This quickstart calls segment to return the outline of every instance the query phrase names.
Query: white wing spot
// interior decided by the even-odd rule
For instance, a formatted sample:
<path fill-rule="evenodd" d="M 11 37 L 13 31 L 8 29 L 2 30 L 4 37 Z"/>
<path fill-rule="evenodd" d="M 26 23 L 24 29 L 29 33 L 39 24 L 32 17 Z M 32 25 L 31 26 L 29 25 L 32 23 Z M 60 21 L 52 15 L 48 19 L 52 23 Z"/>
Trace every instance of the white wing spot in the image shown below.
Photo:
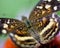
<path fill-rule="evenodd" d="M 3 34 L 6 34 L 7 32 L 4 28 L 2 31 Z"/>
<path fill-rule="evenodd" d="M 56 0 L 59 2 L 60 2 L 60 0 Z"/>
<path fill-rule="evenodd" d="M 47 9 L 51 7 L 51 5 L 46 4 L 45 7 Z"/>
<path fill-rule="evenodd" d="M 49 20 L 52 22 L 55 20 L 51 19 Z"/>
<path fill-rule="evenodd" d="M 52 18 L 55 18 L 55 13 L 53 13 L 52 16 Z"/>
<path fill-rule="evenodd" d="M 51 2 L 53 0 L 48 0 L 48 2 Z"/>
<path fill-rule="evenodd" d="M 10 22 L 10 20 L 8 20 L 7 23 L 8 25 Z"/>
<path fill-rule="evenodd" d="M 52 9 L 57 10 L 57 6 L 53 6 L 55 7 Z"/>
<path fill-rule="evenodd" d="M 7 24 L 3 24 L 3 28 L 8 28 L 8 25 Z"/>
<path fill-rule="evenodd" d="M 11 34 L 9 35 L 13 37 L 15 35 L 13 33 L 9 33 Z"/>
<path fill-rule="evenodd" d="M 37 8 L 42 9 L 44 7 L 42 6 L 37 6 Z"/>

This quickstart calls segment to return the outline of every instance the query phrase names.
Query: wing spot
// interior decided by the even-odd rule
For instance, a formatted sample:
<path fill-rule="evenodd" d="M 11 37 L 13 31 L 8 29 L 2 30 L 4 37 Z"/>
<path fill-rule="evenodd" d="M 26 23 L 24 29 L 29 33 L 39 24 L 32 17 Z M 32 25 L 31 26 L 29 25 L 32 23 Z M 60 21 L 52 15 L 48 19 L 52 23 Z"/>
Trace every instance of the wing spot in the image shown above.
<path fill-rule="evenodd" d="M 42 9 L 44 7 L 42 6 L 37 6 L 37 8 Z"/>
<path fill-rule="evenodd" d="M 51 22 L 53 22 L 53 19 L 50 19 Z"/>
<path fill-rule="evenodd" d="M 3 28 L 8 28 L 8 25 L 7 24 L 3 24 Z"/>
<path fill-rule="evenodd" d="M 60 0 L 56 0 L 59 2 L 60 2 Z"/>
<path fill-rule="evenodd" d="M 57 10 L 57 6 L 53 6 L 55 7 L 52 9 Z"/>
<path fill-rule="evenodd" d="M 10 18 L 7 22 L 8 25 L 10 22 Z"/>
<path fill-rule="evenodd" d="M 9 33 L 11 34 L 9 35 L 13 37 L 15 35 L 13 33 Z"/>
<path fill-rule="evenodd" d="M 46 4 L 45 7 L 47 9 L 51 7 L 51 5 Z"/>
<path fill-rule="evenodd" d="M 53 13 L 52 16 L 52 18 L 55 18 L 55 13 Z"/>
<path fill-rule="evenodd" d="M 48 0 L 48 2 L 51 2 L 53 0 Z"/>
<path fill-rule="evenodd" d="M 4 28 L 2 31 L 3 34 L 6 34 L 7 32 Z"/>

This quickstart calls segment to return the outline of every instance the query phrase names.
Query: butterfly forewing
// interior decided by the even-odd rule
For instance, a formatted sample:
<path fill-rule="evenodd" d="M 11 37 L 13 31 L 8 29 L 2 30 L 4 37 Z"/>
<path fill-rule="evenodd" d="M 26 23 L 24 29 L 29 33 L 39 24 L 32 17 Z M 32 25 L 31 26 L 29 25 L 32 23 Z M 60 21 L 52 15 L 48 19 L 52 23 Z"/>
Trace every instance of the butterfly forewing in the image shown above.
<path fill-rule="evenodd" d="M 17 28 L 19 26 L 20 22 L 19 20 L 6 18 L 0 18 L 0 33 L 7 33 L 11 32 Z"/>
<path fill-rule="evenodd" d="M 29 19 L 31 21 L 32 25 L 36 31 L 37 30 L 38 32 L 40 32 L 41 35 L 40 37 L 41 37 L 42 41 L 44 41 L 43 44 L 44 44 L 44 42 L 46 42 L 47 43 L 47 41 L 44 41 L 44 37 L 46 36 L 46 40 L 48 40 L 49 43 L 49 39 L 48 38 L 50 37 L 50 38 L 52 38 L 52 36 L 55 36 L 51 34 L 54 34 L 54 32 L 57 32 L 56 30 L 58 30 L 58 29 L 56 29 L 56 25 L 55 26 L 51 26 L 49 25 L 50 24 L 50 18 L 53 18 L 54 19 L 54 17 L 53 17 L 54 15 L 52 17 L 52 14 L 53 12 L 56 12 L 60 10 L 60 1 L 57 0 L 41 0 L 41 2 L 40 2 L 35 7 L 31 13 L 29 17 Z M 50 26 L 50 29 L 47 29 Z M 56 21 L 56 17 L 54 22 Z M 56 24 L 55 22 L 53 25 Z M 56 23 L 59 24 L 59 23 Z M 49 26 L 47 27 L 47 26 Z M 58 28 L 58 26 L 57 27 Z M 51 16 L 51 17 L 50 17 Z M 46 29 L 46 30 L 45 29 Z M 42 32 L 43 32 L 43 33 Z M 42 33 L 42 34 L 41 33 Z M 42 36 L 42 37 L 41 37 Z M 51 37 L 50 36 L 51 36 Z"/>
<path fill-rule="evenodd" d="M 49 3 L 49 0 L 40 0 L 43 2 L 39 2 L 35 7 L 31 13 L 29 18 L 31 21 L 32 22 L 36 21 L 37 20 L 42 17 L 46 16 L 52 13 L 60 10 L 60 1 L 56 0 L 51 0 Z"/>

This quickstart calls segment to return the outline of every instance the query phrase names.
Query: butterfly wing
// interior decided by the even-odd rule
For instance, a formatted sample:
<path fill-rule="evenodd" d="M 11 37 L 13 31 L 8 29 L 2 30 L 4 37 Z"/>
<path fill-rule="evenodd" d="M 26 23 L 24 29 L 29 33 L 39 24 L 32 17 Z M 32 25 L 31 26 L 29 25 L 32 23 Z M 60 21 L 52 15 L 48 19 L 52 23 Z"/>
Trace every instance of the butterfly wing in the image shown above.
<path fill-rule="evenodd" d="M 42 17 L 46 16 L 52 13 L 60 10 L 60 1 L 56 0 L 51 0 L 49 3 L 49 0 L 44 1 L 46 0 L 40 0 L 43 2 L 39 2 L 32 11 L 29 17 L 29 18 L 31 21 L 32 22 L 36 21 L 37 20 Z"/>
<path fill-rule="evenodd" d="M 25 23 L 23 21 L 21 24 L 21 21 L 19 27 L 15 29 L 12 33 L 9 34 L 13 42 L 17 45 L 22 48 L 34 48 L 37 43 L 37 41 L 33 38 L 35 37 L 32 37 L 30 33 L 29 34 L 28 29 Z"/>
<path fill-rule="evenodd" d="M 41 44 L 45 44 L 51 41 L 55 36 L 58 33 L 59 30 L 59 27 L 58 26 L 59 26 L 59 22 L 57 22 L 57 18 L 55 17 L 56 16 L 55 13 L 50 14 L 49 16 L 46 16 L 46 17 L 41 18 L 41 20 L 38 21 L 38 23 L 36 23 L 36 21 L 34 22 L 34 25 L 30 25 L 29 21 L 27 20 L 27 21 L 24 20 L 25 21 L 25 23 L 28 23 L 26 25 L 27 26 L 29 31 L 28 32 L 30 32 L 31 36 L 33 36 L 35 40 L 36 39 L 38 42 L 40 42 Z M 39 37 L 40 34 L 40 37 Z M 58 16 L 57 17 L 58 17 Z M 27 25 L 28 25 L 28 26 Z M 30 25 L 30 26 L 29 25 Z M 37 33 L 38 33 L 38 34 Z M 37 37 L 37 38 L 36 38 Z"/>
<path fill-rule="evenodd" d="M 57 34 L 59 32 L 59 29 L 60 29 L 59 25 L 60 21 L 59 22 L 57 18 L 54 18 L 57 15 L 54 15 L 54 17 L 53 17 L 53 15 L 49 15 L 48 17 L 44 17 L 41 20 L 38 21 L 38 24 L 35 22 L 33 26 L 35 30 L 37 30 L 39 32 L 40 35 L 40 41 L 43 44 L 50 42 Z M 58 17 L 58 16 L 57 17 Z"/>
<path fill-rule="evenodd" d="M 30 33 L 28 32 L 28 29 L 25 23 L 14 19 L 6 19 L 6 18 L 0 18 L 1 19 L 1 22 L 0 23 L 1 23 L 1 27 L 0 27 L 2 31 L 4 29 L 7 30 L 7 33 L 9 33 L 9 35 L 14 43 L 20 47 L 33 47 L 34 48 L 37 43 L 37 41 L 35 40 L 35 38 L 31 36 Z M 48 35 L 51 35 L 48 33 L 48 35 L 45 34 L 46 32 L 43 32 L 43 33 L 38 32 L 40 33 L 40 38 L 41 40 L 40 40 L 42 43 L 45 43 L 43 41 L 46 41 L 46 40 L 44 40 L 45 38 L 49 38 L 49 36 Z M 12 29 L 11 27 L 12 24 L 15 28 Z M 50 33 L 55 29 L 55 25 L 53 26 L 53 30 Z M 7 24 L 4 26 L 4 24 Z M 59 27 L 56 25 L 56 27 Z M 8 27 L 6 25 L 8 25 Z M 1 28 L 2 26 L 3 28 Z M 46 26 L 45 28 L 47 28 Z M 45 37 L 44 39 L 43 37 Z M 10 21 L 7 21 L 10 20 Z M 46 35 L 46 36 L 43 35 Z M 53 34 L 52 37 L 53 37 Z M 48 25 L 48 26 L 50 26 Z M 9 27 L 10 26 L 10 28 Z M 47 29 L 47 30 L 49 30 Z M 8 32 L 8 31 L 10 31 Z M 54 22 L 54 21 L 53 21 Z M 9 22 L 10 22 L 10 23 Z M 49 23 L 50 24 L 50 23 Z M 55 24 L 55 23 L 54 23 Z M 52 25 L 53 25 L 53 24 Z M 50 27 L 51 28 L 51 27 Z M 7 29 L 8 28 L 8 29 Z M 10 29 L 11 29 L 11 30 Z M 44 29 L 43 29 L 44 30 Z M 2 32 L 3 33 L 3 32 Z M 33 35 L 33 34 L 32 34 Z M 47 37 L 46 36 L 47 36 Z M 43 39 L 42 39 L 43 38 Z"/>
<path fill-rule="evenodd" d="M 42 44 L 44 44 L 51 41 L 53 37 L 54 38 L 53 36 L 55 36 L 55 34 L 57 33 L 59 28 L 58 26 L 60 26 L 58 25 L 59 24 L 59 22 L 56 22 L 57 18 L 53 18 L 54 15 L 52 16 L 53 12 L 56 12 L 60 10 L 59 8 L 60 8 L 60 1 L 57 1 L 57 0 L 51 0 L 50 2 L 49 0 L 43 0 L 43 1 L 38 3 L 37 5 L 35 6 L 34 10 L 31 13 L 29 17 L 29 19 L 31 21 L 32 25 L 36 31 L 37 30 L 39 32 L 40 35 L 40 39 L 41 39 Z M 52 16 L 52 17 L 51 16 Z M 52 20 L 52 21 L 51 21 Z"/>
<path fill-rule="evenodd" d="M 50 40 L 51 38 L 54 38 L 54 35 L 57 33 L 58 30 L 58 22 L 55 21 L 55 19 L 51 18 L 48 19 L 48 18 L 41 18 L 49 15 L 52 14 L 53 12 L 55 12 L 59 10 L 59 5 L 60 5 L 60 3 L 58 2 L 57 3 L 52 2 L 56 0 L 52 0 L 50 3 L 49 1 L 45 1 L 41 3 L 39 2 L 36 7 L 34 8 L 34 10 L 31 12 L 29 19 L 31 22 L 34 29 L 37 30 L 40 35 L 40 38 L 41 40 L 40 41 L 42 44 L 44 44 L 51 41 Z M 34 47 L 36 43 L 36 41 L 35 38 L 33 38 L 27 30 L 25 30 L 23 31 L 24 27 L 25 29 L 27 28 L 28 29 L 26 26 L 25 23 L 21 23 L 24 24 L 24 26 L 21 26 L 19 25 L 19 27 L 18 28 L 16 28 L 16 30 L 12 31 L 15 32 L 15 34 L 13 34 L 13 36 L 10 34 L 10 35 L 13 41 L 18 45 L 22 47 Z M 21 27 L 23 27 L 21 28 Z M 29 29 L 31 31 L 31 30 Z M 53 3 L 54 3 L 54 4 Z M 26 27 L 26 28 L 25 28 Z"/>
<path fill-rule="evenodd" d="M 8 34 L 11 39 L 14 43 L 20 47 L 35 47 L 35 46 L 37 43 L 37 41 L 32 37 L 28 31 L 28 29 L 24 22 L 20 21 L 16 19 L 3 18 L 0 18 L 0 35 L 3 34 Z"/>
<path fill-rule="evenodd" d="M 0 18 L 0 35 L 2 33 L 6 34 L 12 32 L 14 30 L 18 27 L 20 21 L 15 19 L 4 18 Z"/>
<path fill-rule="evenodd" d="M 60 23 L 56 22 L 55 21 L 54 19 L 50 19 L 50 22 L 47 24 L 48 25 L 44 27 L 40 32 L 41 43 L 42 42 L 44 44 L 50 42 L 53 38 L 54 40 L 54 38 L 57 34 L 59 30 L 58 24 Z"/>

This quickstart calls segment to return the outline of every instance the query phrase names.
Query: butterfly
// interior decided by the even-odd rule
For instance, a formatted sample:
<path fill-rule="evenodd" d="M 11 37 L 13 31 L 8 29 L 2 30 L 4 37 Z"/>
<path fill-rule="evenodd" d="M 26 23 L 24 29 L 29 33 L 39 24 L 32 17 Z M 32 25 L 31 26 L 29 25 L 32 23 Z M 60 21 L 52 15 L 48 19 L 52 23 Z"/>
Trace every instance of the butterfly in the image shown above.
<path fill-rule="evenodd" d="M 38 43 L 40 43 L 40 45 L 48 43 L 52 40 L 53 40 L 55 36 L 56 36 L 59 31 L 60 27 L 59 28 L 60 24 L 59 26 L 60 20 L 59 21 L 60 16 L 59 18 L 58 16 L 55 12 L 59 11 L 60 9 L 60 1 L 58 0 L 40 0 L 42 1 L 38 1 L 40 2 L 35 6 L 30 15 L 28 19 L 26 17 L 22 16 L 22 20 L 21 21 L 16 19 L 4 18 L 0 18 L 0 34 L 8 34 L 12 41 L 18 46 L 22 48 L 35 48 L 35 45 Z"/>

